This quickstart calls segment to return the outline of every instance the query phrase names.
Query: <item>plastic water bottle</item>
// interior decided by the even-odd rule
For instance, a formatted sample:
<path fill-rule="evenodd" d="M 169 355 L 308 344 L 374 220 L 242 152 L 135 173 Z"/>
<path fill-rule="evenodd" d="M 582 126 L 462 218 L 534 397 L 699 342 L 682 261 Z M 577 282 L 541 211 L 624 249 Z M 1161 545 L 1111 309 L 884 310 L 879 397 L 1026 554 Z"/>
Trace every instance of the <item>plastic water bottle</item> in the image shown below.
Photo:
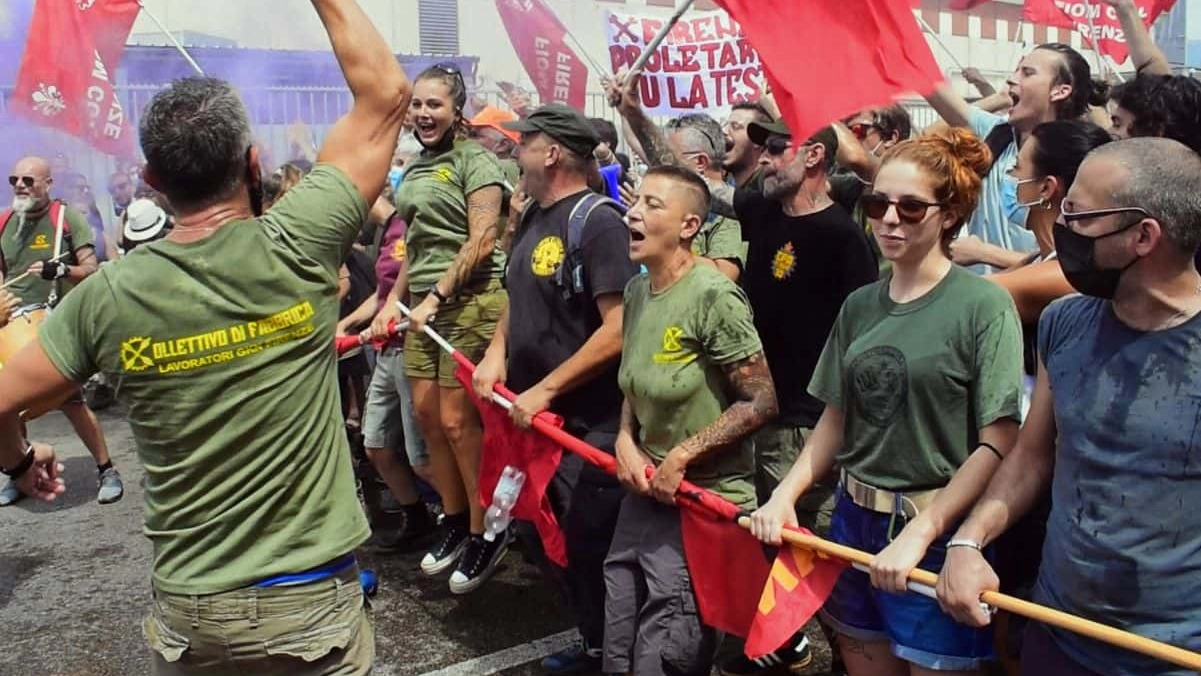
<path fill-rule="evenodd" d="M 484 538 L 490 542 L 495 541 L 496 537 L 506 531 L 511 520 L 511 511 L 519 496 L 526 476 L 523 472 L 511 466 L 506 466 L 494 490 L 492 503 L 485 514 L 485 529 Z"/>
<path fill-rule="evenodd" d="M 378 579 L 376 573 L 372 570 L 360 570 L 360 584 L 364 594 L 368 597 L 374 597 L 378 590 Z"/>

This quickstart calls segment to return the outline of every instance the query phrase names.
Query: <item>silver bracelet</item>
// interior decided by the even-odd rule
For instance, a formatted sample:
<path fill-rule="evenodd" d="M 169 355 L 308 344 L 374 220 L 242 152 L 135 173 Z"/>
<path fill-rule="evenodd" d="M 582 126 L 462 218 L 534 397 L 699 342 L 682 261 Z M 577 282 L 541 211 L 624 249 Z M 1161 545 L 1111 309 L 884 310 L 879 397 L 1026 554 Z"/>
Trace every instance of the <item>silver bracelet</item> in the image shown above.
<path fill-rule="evenodd" d="M 968 539 L 952 539 L 946 544 L 946 549 L 950 549 L 956 547 L 965 547 L 974 549 L 978 551 L 982 551 L 982 546 L 976 541 Z"/>

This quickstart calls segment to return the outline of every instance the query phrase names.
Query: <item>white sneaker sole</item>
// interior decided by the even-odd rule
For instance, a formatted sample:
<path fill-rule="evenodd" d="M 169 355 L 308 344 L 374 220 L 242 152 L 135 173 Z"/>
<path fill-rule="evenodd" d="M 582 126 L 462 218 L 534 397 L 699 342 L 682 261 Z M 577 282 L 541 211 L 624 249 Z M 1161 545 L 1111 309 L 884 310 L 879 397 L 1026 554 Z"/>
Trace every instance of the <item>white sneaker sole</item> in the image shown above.
<path fill-rule="evenodd" d="M 474 579 L 469 579 L 463 574 L 456 570 L 449 579 L 449 587 L 452 594 L 461 595 L 470 593 L 476 590 L 484 584 L 494 575 L 499 564 L 508 552 L 510 541 L 506 538 L 482 573 Z"/>
<path fill-rule="evenodd" d="M 427 553 L 420 563 L 420 567 L 423 573 L 430 576 L 435 576 L 443 573 L 452 568 L 456 565 L 464 550 L 469 538 L 464 538 L 454 550 L 447 556 L 441 559 L 436 559 L 431 553 Z"/>

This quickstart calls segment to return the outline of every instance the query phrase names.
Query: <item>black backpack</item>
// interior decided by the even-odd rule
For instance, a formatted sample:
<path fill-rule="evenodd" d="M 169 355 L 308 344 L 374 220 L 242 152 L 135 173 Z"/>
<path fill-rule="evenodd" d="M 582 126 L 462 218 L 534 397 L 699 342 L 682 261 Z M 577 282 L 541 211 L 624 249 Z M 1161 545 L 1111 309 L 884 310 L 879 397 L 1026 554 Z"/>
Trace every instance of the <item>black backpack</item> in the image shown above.
<path fill-rule="evenodd" d="M 990 170 L 995 166 L 1001 155 L 1011 143 L 1016 143 L 1016 136 L 1012 127 L 1009 123 L 1005 122 L 997 125 L 986 135 L 984 142 L 990 150 L 992 155 Z"/>

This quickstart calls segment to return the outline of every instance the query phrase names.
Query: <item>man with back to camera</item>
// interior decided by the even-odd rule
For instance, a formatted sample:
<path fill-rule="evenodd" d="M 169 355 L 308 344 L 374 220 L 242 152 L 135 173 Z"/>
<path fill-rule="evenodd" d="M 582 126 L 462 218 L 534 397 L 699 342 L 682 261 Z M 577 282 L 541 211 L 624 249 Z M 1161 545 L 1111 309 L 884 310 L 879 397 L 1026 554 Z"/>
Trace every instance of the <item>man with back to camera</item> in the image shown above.
<path fill-rule="evenodd" d="M 34 402 L 67 393 L 97 370 L 121 375 L 138 456 L 146 468 L 146 532 L 154 547 L 154 602 L 143 631 L 154 653 L 154 674 L 368 674 L 374 661 L 374 638 L 352 552 L 370 533 L 356 494 L 349 448 L 341 423 L 333 344 L 339 268 L 385 180 L 412 86 L 372 22 L 354 0 L 313 0 L 353 97 L 351 109 L 329 130 L 314 170 L 265 214 L 261 214 L 261 172 L 245 108 L 230 83 L 208 78 L 181 79 L 156 96 L 140 122 L 147 180 L 170 200 L 178 218 L 169 236 L 102 270 L 68 296 L 34 342 L 0 371 L 0 466 L 26 492 L 48 500 L 64 490 L 52 449 L 29 447 L 20 434 L 17 412 Z M 144 293 L 145 279 L 159 280 L 158 294 Z"/>
<path fill-rule="evenodd" d="M 11 211 L 0 217 L 0 277 L 11 280 L 9 290 L 26 306 L 38 305 L 53 309 L 59 299 L 73 287 L 95 273 L 98 267 L 92 227 L 81 214 L 67 205 L 50 198 L 54 183 L 49 162 L 37 157 L 26 157 L 17 162 L 9 179 L 14 194 Z M 99 486 L 97 500 L 102 504 L 114 503 L 123 497 L 123 483 L 111 459 L 97 415 L 86 405 L 81 388 L 69 394 L 60 409 L 96 462 Z M 8 480 L 0 490 L 0 506 L 12 505 L 23 496 L 15 482 Z"/>

